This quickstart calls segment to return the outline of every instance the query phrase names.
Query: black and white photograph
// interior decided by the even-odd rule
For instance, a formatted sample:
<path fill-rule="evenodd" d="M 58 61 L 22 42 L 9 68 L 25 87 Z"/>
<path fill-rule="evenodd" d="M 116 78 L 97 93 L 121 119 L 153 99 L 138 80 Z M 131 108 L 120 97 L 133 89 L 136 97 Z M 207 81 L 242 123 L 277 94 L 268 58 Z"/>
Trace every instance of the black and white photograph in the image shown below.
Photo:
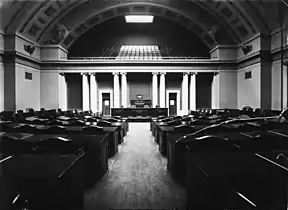
<path fill-rule="evenodd" d="M 0 210 L 288 210 L 288 0 L 0 0 Z"/>

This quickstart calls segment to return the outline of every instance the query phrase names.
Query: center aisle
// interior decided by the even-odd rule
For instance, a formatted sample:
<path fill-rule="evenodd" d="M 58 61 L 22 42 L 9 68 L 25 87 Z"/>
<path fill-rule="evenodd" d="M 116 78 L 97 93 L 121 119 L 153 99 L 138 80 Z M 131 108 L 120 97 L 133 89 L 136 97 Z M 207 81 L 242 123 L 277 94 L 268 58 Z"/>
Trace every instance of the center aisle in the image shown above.
<path fill-rule="evenodd" d="M 175 183 L 174 183 L 167 170 L 167 160 L 159 153 L 157 144 L 155 144 L 149 128 L 149 123 L 129 123 L 129 131 L 122 144 L 119 148 L 119 152 L 116 156 L 109 160 L 109 174 L 99 182 L 91 189 L 85 193 L 85 210 L 94 210 L 99 209 L 103 210 L 114 209 L 170 209 L 174 208 L 178 210 L 184 210 L 186 201 L 185 195 L 185 191 L 182 187 Z"/>

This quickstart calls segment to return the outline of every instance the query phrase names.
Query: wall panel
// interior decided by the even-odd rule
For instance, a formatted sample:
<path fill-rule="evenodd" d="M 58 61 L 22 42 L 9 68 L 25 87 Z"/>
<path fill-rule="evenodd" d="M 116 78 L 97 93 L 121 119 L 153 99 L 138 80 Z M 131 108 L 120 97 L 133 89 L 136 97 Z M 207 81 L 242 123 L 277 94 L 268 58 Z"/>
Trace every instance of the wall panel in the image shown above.
<path fill-rule="evenodd" d="M 250 106 L 254 108 L 260 108 L 261 104 L 261 65 L 262 64 L 259 63 L 252 65 L 238 70 L 237 80 L 238 88 L 237 92 L 238 98 L 237 103 L 238 109 L 242 109 L 245 106 Z M 248 79 L 245 79 L 245 72 L 247 72 L 251 70 L 252 78 Z"/>
<path fill-rule="evenodd" d="M 47 70 L 49 71 L 41 71 L 40 77 L 41 91 L 41 108 L 50 109 L 58 109 L 59 107 L 59 75 L 58 71 L 51 71 Z"/>
<path fill-rule="evenodd" d="M 21 110 L 19 109 L 25 110 L 28 108 L 32 108 L 36 110 L 40 110 L 40 70 L 36 69 L 19 64 L 16 64 L 15 73 L 16 97 L 16 110 Z M 29 73 L 32 74 L 32 80 L 26 79 L 25 78 L 25 73 Z"/>

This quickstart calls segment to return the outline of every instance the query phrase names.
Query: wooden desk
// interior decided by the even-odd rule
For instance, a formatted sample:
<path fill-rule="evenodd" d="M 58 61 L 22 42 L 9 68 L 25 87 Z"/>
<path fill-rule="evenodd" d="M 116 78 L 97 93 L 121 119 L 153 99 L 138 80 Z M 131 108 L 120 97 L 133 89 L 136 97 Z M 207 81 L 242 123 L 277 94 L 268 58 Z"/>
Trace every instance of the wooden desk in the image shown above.
<path fill-rule="evenodd" d="M 163 116 L 167 116 L 168 114 L 168 109 L 166 108 L 112 108 L 111 111 L 112 116 L 115 116 L 126 117 L 129 119 L 134 117 L 142 118 L 146 118 L 150 119 L 152 117 Z"/>

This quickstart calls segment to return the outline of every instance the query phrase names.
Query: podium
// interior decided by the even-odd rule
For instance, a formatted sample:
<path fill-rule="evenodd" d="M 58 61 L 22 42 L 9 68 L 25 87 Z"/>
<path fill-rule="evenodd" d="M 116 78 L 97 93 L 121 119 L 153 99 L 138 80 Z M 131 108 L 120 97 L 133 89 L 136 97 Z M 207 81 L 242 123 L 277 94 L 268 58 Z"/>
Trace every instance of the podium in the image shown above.
<path fill-rule="evenodd" d="M 137 108 L 143 108 L 147 106 L 150 107 L 152 106 L 152 104 L 151 100 L 144 100 L 140 99 L 142 100 L 130 100 L 130 102 L 131 106 L 135 106 Z"/>
<path fill-rule="evenodd" d="M 128 118 L 128 121 L 133 122 L 150 122 L 152 117 L 163 116 L 168 116 L 168 109 L 166 108 L 112 108 L 111 111 L 112 116 L 118 116 Z"/>

